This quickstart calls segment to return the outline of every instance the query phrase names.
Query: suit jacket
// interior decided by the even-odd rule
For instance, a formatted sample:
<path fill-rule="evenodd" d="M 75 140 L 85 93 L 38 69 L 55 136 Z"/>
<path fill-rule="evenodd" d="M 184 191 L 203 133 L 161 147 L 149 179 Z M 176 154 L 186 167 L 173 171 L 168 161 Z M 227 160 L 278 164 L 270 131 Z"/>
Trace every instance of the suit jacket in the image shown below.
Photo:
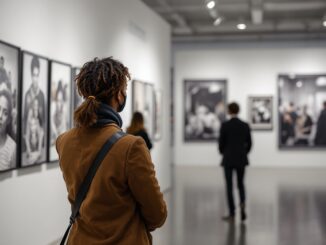
<path fill-rule="evenodd" d="M 150 232 L 163 225 L 167 216 L 167 210 L 155 173 L 150 154 L 144 141 L 141 137 L 127 135 L 119 140 L 111 149 L 104 159 L 96 173 L 91 185 L 89 191 L 80 208 L 80 215 L 72 227 L 67 243 L 73 245 L 86 244 L 109 245 L 125 245 L 129 244 L 146 245 L 151 244 Z M 96 155 L 106 140 L 121 129 L 113 123 L 100 128 L 75 128 L 59 136 L 56 143 L 61 168 L 68 192 L 68 200 L 73 204 L 79 188 L 86 174 Z"/>
<path fill-rule="evenodd" d="M 252 143 L 250 129 L 249 125 L 237 118 L 233 118 L 228 121 L 223 123 L 220 130 L 219 145 L 219 150 L 223 157 L 222 162 L 222 166 L 229 167 L 243 167 L 249 164 L 247 155 L 251 149 Z"/>

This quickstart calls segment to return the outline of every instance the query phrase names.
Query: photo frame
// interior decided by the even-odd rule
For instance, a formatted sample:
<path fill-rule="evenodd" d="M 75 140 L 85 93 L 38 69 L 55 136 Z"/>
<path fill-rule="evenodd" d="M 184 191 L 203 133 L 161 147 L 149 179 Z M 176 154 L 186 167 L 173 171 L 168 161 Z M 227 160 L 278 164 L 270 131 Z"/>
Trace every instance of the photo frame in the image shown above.
<path fill-rule="evenodd" d="M 20 117 L 21 109 L 20 107 L 21 103 L 20 99 L 21 87 L 21 57 L 20 48 L 11 44 L 1 41 L 0 42 L 0 115 L 1 113 L 0 133 L 1 141 L 4 142 L 0 149 L 0 172 L 3 172 L 15 169 L 19 167 L 20 151 L 20 129 L 21 123 Z"/>
<path fill-rule="evenodd" d="M 52 60 L 50 64 L 50 82 L 49 84 L 50 90 L 49 117 L 49 154 L 48 156 L 49 162 L 54 162 L 58 161 L 58 156 L 55 145 L 57 137 L 67 130 L 71 128 L 71 124 L 72 119 L 71 114 L 72 96 L 72 70 L 71 65 L 61 62 Z"/>
<path fill-rule="evenodd" d="M 82 96 L 79 95 L 76 82 L 75 81 L 76 76 L 78 75 L 81 69 L 82 68 L 76 67 L 75 66 L 72 70 L 72 89 L 73 111 L 82 104 L 83 100 Z"/>
<path fill-rule="evenodd" d="M 158 141 L 161 140 L 162 136 L 162 132 L 163 108 L 163 102 L 162 91 L 160 90 L 155 90 L 154 93 L 154 104 L 155 102 L 154 111 L 154 140 Z"/>
<path fill-rule="evenodd" d="M 226 119 L 227 87 L 227 79 L 206 80 L 202 79 L 203 80 L 184 80 L 184 142 L 215 142 L 218 138 L 221 125 Z"/>
<path fill-rule="evenodd" d="M 22 109 L 21 120 L 22 124 L 21 133 L 21 167 L 26 167 L 41 164 L 47 161 L 48 124 L 48 93 L 49 89 L 48 85 L 49 67 L 49 61 L 47 58 L 31 52 L 23 51 L 22 56 Z"/>
<path fill-rule="evenodd" d="M 295 75 L 293 74 L 280 74 L 278 77 L 278 103 L 279 125 L 279 147 L 287 149 L 292 148 L 303 148 L 307 149 L 312 148 L 326 148 L 326 74 Z"/>
<path fill-rule="evenodd" d="M 144 82 L 137 80 L 133 80 L 132 83 L 132 109 L 133 113 L 138 111 L 142 113 L 144 117 L 145 128 L 148 134 L 151 139 L 154 139 L 154 109 L 155 105 L 154 98 L 154 87 L 152 84 Z"/>
<path fill-rule="evenodd" d="M 271 96 L 249 96 L 248 99 L 248 121 L 252 130 L 272 130 L 273 128 L 273 97 Z"/>

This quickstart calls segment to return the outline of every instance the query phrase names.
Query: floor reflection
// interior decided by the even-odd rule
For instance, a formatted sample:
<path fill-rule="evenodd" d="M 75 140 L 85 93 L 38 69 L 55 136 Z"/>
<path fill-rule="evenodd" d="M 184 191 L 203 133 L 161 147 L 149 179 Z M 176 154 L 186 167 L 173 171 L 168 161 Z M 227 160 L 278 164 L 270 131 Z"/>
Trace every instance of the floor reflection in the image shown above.
<path fill-rule="evenodd" d="M 176 167 L 173 188 L 164 194 L 168 203 L 169 213 L 166 225 L 154 233 L 154 245 L 285 245 L 326 245 L 326 189 L 326 170 L 262 169 L 250 168 L 246 180 L 248 192 L 247 210 L 249 218 L 245 224 L 241 224 L 238 216 L 234 223 L 223 222 L 221 218 L 227 211 L 224 190 L 223 174 L 220 168 L 208 167 L 204 168 L 194 167 Z"/>
<path fill-rule="evenodd" d="M 228 225 L 225 242 L 224 245 L 246 245 L 246 224 L 240 224 L 238 227 L 234 222 L 230 222 Z M 238 233 L 240 234 L 237 234 Z"/>

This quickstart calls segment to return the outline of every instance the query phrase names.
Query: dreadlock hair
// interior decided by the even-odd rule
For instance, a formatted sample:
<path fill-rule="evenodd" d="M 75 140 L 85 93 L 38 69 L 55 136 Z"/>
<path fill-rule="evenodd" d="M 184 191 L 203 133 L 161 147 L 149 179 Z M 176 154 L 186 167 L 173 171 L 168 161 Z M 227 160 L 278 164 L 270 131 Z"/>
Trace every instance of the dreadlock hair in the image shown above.
<path fill-rule="evenodd" d="M 131 134 L 135 134 L 141 130 L 144 130 L 144 118 L 141 112 L 135 112 L 132 117 L 131 123 L 130 125 L 127 129 L 127 133 Z"/>
<path fill-rule="evenodd" d="M 100 103 L 108 103 L 119 91 L 123 89 L 129 78 L 130 80 L 130 75 L 127 67 L 126 67 L 120 62 L 110 57 L 102 59 L 96 58 L 92 61 L 85 63 L 81 69 L 80 73 L 76 76 L 75 81 L 77 85 L 78 93 L 84 98 L 84 102 L 74 111 L 74 120 L 76 127 L 90 127 L 96 123 L 97 119 L 97 110 L 99 109 Z"/>

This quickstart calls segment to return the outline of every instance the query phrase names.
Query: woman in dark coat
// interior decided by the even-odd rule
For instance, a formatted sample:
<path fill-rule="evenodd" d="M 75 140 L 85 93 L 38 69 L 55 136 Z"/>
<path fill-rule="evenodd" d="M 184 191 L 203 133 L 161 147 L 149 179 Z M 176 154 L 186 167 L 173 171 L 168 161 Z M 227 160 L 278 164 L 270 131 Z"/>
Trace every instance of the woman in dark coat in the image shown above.
<path fill-rule="evenodd" d="M 139 136 L 143 138 L 149 150 L 153 147 L 152 143 L 150 139 L 144 126 L 144 120 L 143 115 L 139 112 L 135 112 L 133 115 L 131 122 L 131 124 L 127 129 L 127 133 L 137 136 Z"/>

